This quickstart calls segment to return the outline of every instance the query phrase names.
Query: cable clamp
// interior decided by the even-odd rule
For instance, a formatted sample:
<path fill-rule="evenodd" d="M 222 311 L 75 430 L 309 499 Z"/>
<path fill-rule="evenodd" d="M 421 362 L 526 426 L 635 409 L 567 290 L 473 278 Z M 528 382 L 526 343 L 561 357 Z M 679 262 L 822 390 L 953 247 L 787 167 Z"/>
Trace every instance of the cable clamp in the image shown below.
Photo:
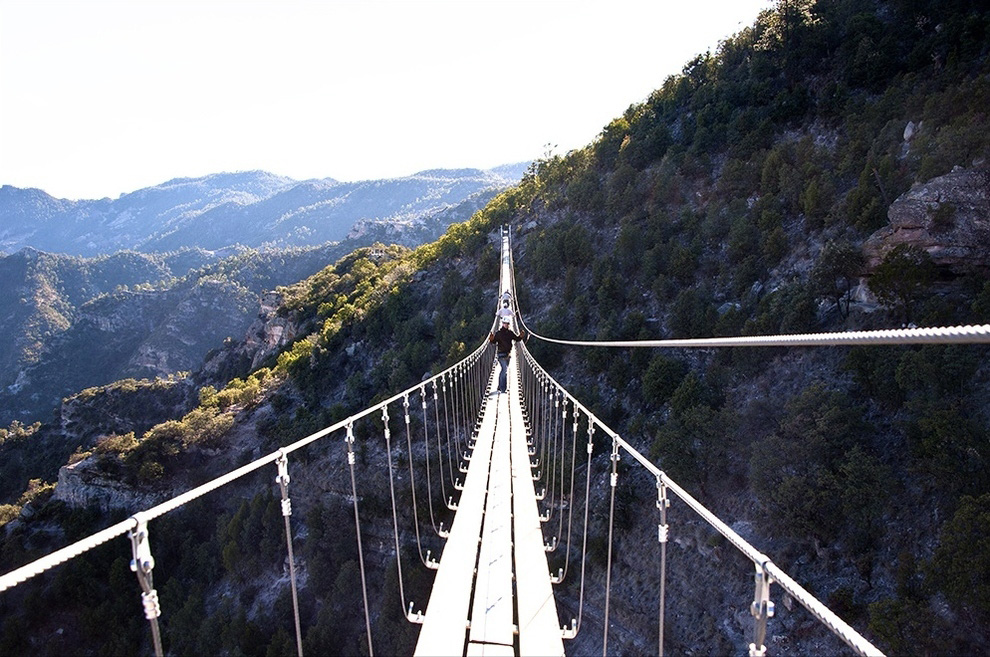
<path fill-rule="evenodd" d="M 132 559 L 130 563 L 130 569 L 137 574 L 139 579 L 144 583 L 143 577 L 150 574 L 154 567 L 155 562 L 150 550 L 150 543 L 148 539 L 147 523 L 142 514 L 134 514 L 135 528 L 127 532 L 132 544 Z"/>
<path fill-rule="evenodd" d="M 161 610 L 156 589 L 152 589 L 147 592 L 143 592 L 141 596 L 142 600 L 142 606 L 144 610 L 145 618 L 150 621 L 161 616 Z"/>
<path fill-rule="evenodd" d="M 658 498 L 656 504 L 657 509 L 662 512 L 669 508 L 670 508 L 670 501 L 667 494 L 667 485 L 662 481 L 661 476 L 657 476 L 657 480 Z"/>
<path fill-rule="evenodd" d="M 658 542 L 662 544 L 668 542 L 669 534 L 669 525 L 665 524 L 659 524 L 658 527 Z"/>
<path fill-rule="evenodd" d="M 288 486 L 290 479 L 287 468 L 287 456 L 284 449 L 280 449 L 278 458 L 276 459 L 276 463 L 278 470 L 278 474 L 275 481 L 280 484 L 283 488 Z"/>

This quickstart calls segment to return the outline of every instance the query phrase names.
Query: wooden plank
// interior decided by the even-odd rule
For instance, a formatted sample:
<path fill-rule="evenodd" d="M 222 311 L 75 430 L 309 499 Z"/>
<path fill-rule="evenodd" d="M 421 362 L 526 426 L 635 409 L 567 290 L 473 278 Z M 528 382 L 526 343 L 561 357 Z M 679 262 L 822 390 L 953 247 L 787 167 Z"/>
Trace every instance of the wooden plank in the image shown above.
<path fill-rule="evenodd" d="M 495 404 L 488 404 L 484 413 L 456 513 L 441 558 L 414 655 L 425 657 L 455 655 L 463 655 L 467 633 L 468 615 L 477 559 L 497 411 Z"/>
<path fill-rule="evenodd" d="M 511 421 L 511 447 L 515 557 L 516 596 L 518 614 L 519 648 L 521 655 L 564 656 L 563 641 L 550 579 L 543 534 L 533 482 L 525 426 L 518 394 L 518 386 L 510 379 Z M 509 368 L 512 379 L 516 377 L 516 368 Z"/>
<path fill-rule="evenodd" d="M 499 395 L 497 399 L 497 413 L 485 512 L 471 620 L 470 643 L 498 644 L 511 647 L 514 639 L 512 572 L 512 527 L 511 512 L 512 506 L 511 467 L 509 455 L 510 432 L 508 395 Z"/>

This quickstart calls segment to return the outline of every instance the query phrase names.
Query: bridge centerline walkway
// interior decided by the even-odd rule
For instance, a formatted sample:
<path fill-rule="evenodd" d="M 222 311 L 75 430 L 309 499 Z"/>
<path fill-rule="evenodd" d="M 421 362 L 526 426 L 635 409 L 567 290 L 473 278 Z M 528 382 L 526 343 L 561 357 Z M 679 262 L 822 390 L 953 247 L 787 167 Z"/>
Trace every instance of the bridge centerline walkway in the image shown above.
<path fill-rule="evenodd" d="M 518 367 L 513 353 L 509 366 L 508 394 L 495 395 L 496 377 L 492 378 L 488 388 L 486 402 L 456 514 L 440 562 L 416 648 L 415 655 L 481 655 L 492 656 L 537 655 L 564 655 L 563 643 L 551 584 L 530 463 L 528 438 L 520 401 Z"/>

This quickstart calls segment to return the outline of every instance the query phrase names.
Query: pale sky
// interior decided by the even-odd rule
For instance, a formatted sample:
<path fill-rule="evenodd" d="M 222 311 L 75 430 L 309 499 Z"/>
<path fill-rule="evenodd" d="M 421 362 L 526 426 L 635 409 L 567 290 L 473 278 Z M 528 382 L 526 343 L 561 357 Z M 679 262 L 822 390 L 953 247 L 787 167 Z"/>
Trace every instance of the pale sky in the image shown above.
<path fill-rule="evenodd" d="M 0 184 L 39 188 L 59 198 L 88 199 L 117 196 L 175 178 L 257 169 L 298 179 L 327 178 L 349 181 L 405 176 L 430 168 L 490 167 L 540 158 L 549 143 L 559 155 L 589 144 L 611 120 L 644 99 L 689 60 L 749 25 L 773 0 L 363 0 L 0 0 Z"/>

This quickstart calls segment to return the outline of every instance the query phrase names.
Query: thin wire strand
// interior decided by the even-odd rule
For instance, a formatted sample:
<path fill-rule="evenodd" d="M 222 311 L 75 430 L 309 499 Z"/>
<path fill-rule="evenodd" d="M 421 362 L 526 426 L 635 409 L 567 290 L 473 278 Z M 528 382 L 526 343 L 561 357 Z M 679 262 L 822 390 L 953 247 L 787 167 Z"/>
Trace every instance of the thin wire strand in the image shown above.
<path fill-rule="evenodd" d="M 611 572 L 613 543 L 613 534 L 615 499 L 618 478 L 617 465 L 619 458 L 619 449 L 617 441 L 613 439 L 611 458 L 612 463 L 610 487 L 610 501 L 608 527 L 608 545 L 606 569 L 606 584 L 604 618 L 603 653 L 603 657 L 607 655 L 610 613 Z"/>
<path fill-rule="evenodd" d="M 419 557 L 423 565 L 427 566 L 427 561 L 423 551 L 419 528 L 417 495 L 416 491 L 410 424 L 408 395 L 403 400 L 406 439 L 407 445 L 407 459 L 410 478 L 410 485 L 413 515 L 413 521 Z M 388 423 L 387 409 L 383 409 L 383 420 L 386 425 L 385 430 L 387 443 L 390 435 Z M 391 454 L 389 450 L 390 485 L 392 476 L 391 463 Z M 398 531 L 396 530 L 397 559 L 398 557 Z M 395 502 L 393 493 L 393 515 L 395 515 Z"/>
<path fill-rule="evenodd" d="M 394 538 L 394 542 L 396 554 L 396 562 L 398 578 L 398 584 L 403 615 L 406 615 L 406 602 L 402 575 L 401 556 L 397 518 L 391 450 L 391 442 L 387 407 L 382 409 L 382 420 L 384 427 L 384 434 L 387 450 L 387 455 L 393 522 Z"/>
<path fill-rule="evenodd" d="M 347 457 L 349 466 L 352 489 L 353 503 L 360 571 L 364 612 L 369 653 L 369 657 L 373 657 L 374 653 L 373 647 L 367 589 L 365 567 L 361 535 L 355 472 L 355 456 L 353 450 L 354 437 L 352 424 L 348 424 L 346 441 L 348 453 Z"/>
<path fill-rule="evenodd" d="M 435 519 L 432 490 L 432 481 L 430 459 L 430 455 L 431 447 L 429 443 L 429 435 L 427 417 L 427 396 L 425 384 L 420 390 L 423 422 L 424 451 L 426 462 L 426 472 L 427 476 L 428 500 L 431 523 L 435 533 L 439 535 L 439 529 Z M 441 455 L 438 450 L 438 474 L 442 484 L 442 472 Z"/>

